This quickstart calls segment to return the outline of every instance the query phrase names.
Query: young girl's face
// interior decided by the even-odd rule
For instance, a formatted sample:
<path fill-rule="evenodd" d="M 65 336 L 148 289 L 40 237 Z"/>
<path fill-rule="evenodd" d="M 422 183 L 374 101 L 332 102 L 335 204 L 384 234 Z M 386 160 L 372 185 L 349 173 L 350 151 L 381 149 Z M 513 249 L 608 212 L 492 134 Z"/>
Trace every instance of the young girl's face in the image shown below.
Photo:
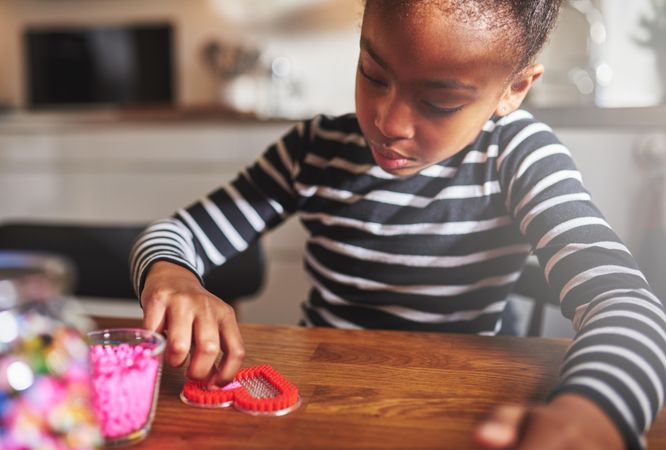
<path fill-rule="evenodd" d="M 369 2 L 365 11 L 361 34 L 361 45 L 356 82 L 356 110 L 361 129 L 376 162 L 385 171 L 398 176 L 412 175 L 429 166 L 451 157 L 473 141 L 497 107 L 513 67 L 503 54 L 497 42 L 500 35 L 483 24 L 462 23 L 433 6 L 408 17 L 382 11 L 383 0 Z"/>

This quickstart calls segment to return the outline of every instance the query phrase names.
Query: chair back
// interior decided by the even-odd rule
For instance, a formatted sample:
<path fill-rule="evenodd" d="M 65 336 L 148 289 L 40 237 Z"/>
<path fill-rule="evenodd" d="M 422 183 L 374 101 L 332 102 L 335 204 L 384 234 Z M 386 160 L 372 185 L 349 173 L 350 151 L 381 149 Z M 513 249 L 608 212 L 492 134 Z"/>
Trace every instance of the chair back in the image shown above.
<path fill-rule="evenodd" d="M 544 276 L 543 271 L 538 265 L 530 264 L 526 264 L 520 277 L 514 287 L 513 293 L 532 301 L 532 308 L 529 314 L 526 336 L 540 336 L 542 332 L 546 305 L 560 306 L 559 299 L 552 291 Z"/>
<path fill-rule="evenodd" d="M 76 279 L 73 295 L 116 299 L 121 298 L 136 299 L 130 278 L 129 253 L 135 240 L 146 225 L 97 225 L 62 223 L 28 223 L 13 222 L 0 225 L 0 250 L 33 251 L 55 254 L 66 258 L 76 270 Z M 232 258 L 223 265 L 210 271 L 204 278 L 205 287 L 214 294 L 226 301 L 230 302 L 256 294 L 263 285 L 265 273 L 265 260 L 263 250 L 260 243 L 256 242 L 246 250 Z"/>

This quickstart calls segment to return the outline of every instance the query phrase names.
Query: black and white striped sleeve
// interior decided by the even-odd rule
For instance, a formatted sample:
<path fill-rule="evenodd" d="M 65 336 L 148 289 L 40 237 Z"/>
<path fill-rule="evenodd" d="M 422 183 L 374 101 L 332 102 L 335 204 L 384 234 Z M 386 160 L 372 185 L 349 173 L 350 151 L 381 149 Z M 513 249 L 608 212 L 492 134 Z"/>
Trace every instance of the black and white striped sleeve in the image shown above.
<path fill-rule="evenodd" d="M 568 151 L 546 125 L 525 118 L 512 121 L 509 116 L 503 129 L 497 166 L 507 207 L 521 231 L 529 240 L 551 287 L 560 299 L 562 313 L 573 321 L 576 336 L 566 355 L 561 372 L 561 382 L 552 394 L 575 393 L 585 396 L 598 404 L 618 426 L 630 449 L 645 447 L 644 436 L 663 405 L 666 374 L 666 318 L 662 303 L 655 297 L 629 251 L 617 236 L 592 202 Z"/>
<path fill-rule="evenodd" d="M 201 281 L 204 274 L 213 267 L 224 264 L 230 257 L 244 250 L 264 232 L 275 227 L 294 212 L 297 202 L 293 184 L 293 180 L 300 167 L 299 161 L 308 137 L 309 121 L 298 124 L 274 144 L 252 165 L 243 171 L 229 184 L 215 191 L 186 208 L 178 210 L 172 217 L 156 221 L 141 233 L 134 244 L 130 257 L 131 276 L 136 292 L 140 296 L 148 269 L 157 261 L 168 261 L 182 266 L 197 274 Z"/>

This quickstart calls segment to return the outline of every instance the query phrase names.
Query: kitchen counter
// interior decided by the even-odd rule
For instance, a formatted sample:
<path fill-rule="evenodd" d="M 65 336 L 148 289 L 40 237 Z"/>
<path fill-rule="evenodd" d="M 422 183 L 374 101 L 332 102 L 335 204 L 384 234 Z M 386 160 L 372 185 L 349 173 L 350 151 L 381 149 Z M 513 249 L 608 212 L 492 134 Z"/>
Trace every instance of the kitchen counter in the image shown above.
<path fill-rule="evenodd" d="M 539 120 L 549 124 L 552 128 L 582 129 L 607 128 L 616 130 L 621 129 L 637 129 L 650 130 L 659 129 L 666 130 L 666 105 L 658 105 L 660 106 L 624 108 L 600 108 L 591 106 L 559 107 L 548 108 L 526 107 Z"/>
<path fill-rule="evenodd" d="M 22 110 L 0 113 L 0 133 L 5 134 L 35 133 L 59 131 L 75 131 L 81 129 L 90 130 L 121 126 L 126 127 L 146 127 L 165 125 L 170 127 L 179 125 L 192 126 L 228 125 L 241 127 L 245 125 L 287 125 L 297 120 L 283 117 L 263 117 L 255 114 L 236 111 L 223 106 L 210 104 L 184 107 L 135 107 L 121 108 L 111 107 L 52 109 L 29 111 Z"/>

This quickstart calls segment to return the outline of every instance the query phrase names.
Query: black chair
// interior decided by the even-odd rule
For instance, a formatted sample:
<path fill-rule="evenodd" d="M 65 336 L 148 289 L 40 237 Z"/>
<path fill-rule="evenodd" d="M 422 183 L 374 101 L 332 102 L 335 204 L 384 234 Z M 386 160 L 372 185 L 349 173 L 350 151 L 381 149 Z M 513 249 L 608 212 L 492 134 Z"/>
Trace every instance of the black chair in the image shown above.
<path fill-rule="evenodd" d="M 514 286 L 513 293 L 530 301 L 532 306 L 528 316 L 528 324 L 526 332 L 526 336 L 541 336 L 543 329 L 543 325 L 546 305 L 551 305 L 559 308 L 560 305 L 558 297 L 553 293 L 544 276 L 543 271 L 538 265 L 527 263 L 520 277 Z M 509 314 L 516 311 L 509 311 Z"/>
<path fill-rule="evenodd" d="M 76 280 L 72 294 L 77 296 L 137 299 L 130 281 L 129 262 L 129 252 L 137 236 L 146 227 L 142 225 L 97 225 L 62 223 L 12 222 L 0 224 L 0 250 L 17 250 L 40 252 L 55 254 L 65 257 L 74 267 Z M 204 279 L 205 287 L 217 296 L 230 303 L 257 293 L 263 285 L 265 273 L 265 258 L 261 244 L 257 242 L 221 266 L 210 271 Z"/>

